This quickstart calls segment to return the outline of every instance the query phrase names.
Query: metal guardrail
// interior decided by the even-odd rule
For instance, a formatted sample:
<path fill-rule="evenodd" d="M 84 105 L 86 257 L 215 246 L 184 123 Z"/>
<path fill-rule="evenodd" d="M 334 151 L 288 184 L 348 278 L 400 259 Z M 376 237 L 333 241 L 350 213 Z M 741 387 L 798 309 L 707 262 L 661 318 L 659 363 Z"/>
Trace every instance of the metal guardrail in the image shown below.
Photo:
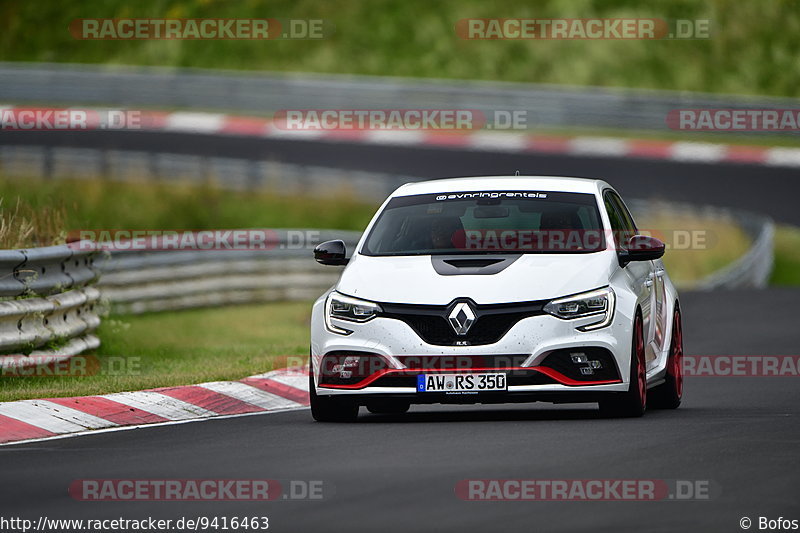
<path fill-rule="evenodd" d="M 64 357 L 99 346 L 99 340 L 92 334 L 99 325 L 99 291 L 89 285 L 97 279 L 98 275 L 94 268 L 94 250 L 85 246 L 81 249 L 65 245 L 17 250 L 0 250 L 0 313 L 0 354 L 56 355 Z M 7 365 L 22 366 L 26 357 L 18 360 L 0 357 L 0 368 Z"/>
<path fill-rule="evenodd" d="M 94 281 L 98 275 L 94 268 L 94 251 L 90 249 L 81 249 L 77 246 L 59 245 L 47 247 L 16 250 L 0 250 L 0 297 L 39 296 L 60 293 L 70 289 L 83 287 Z"/>
<path fill-rule="evenodd" d="M 73 355 L 81 351 L 99 346 L 99 340 L 92 334 L 100 323 L 98 311 L 100 292 L 92 287 L 85 287 L 56 294 L 43 298 L 32 298 L 4 301 L 0 302 L 0 354 L 37 355 L 57 354 L 61 356 Z M 0 355 L 0 367 L 4 367 L 5 358 Z"/>
<path fill-rule="evenodd" d="M 431 109 L 469 109 L 492 113 L 496 111 L 527 110 L 529 127 L 579 127 L 665 130 L 667 113 L 679 108 L 746 108 L 775 109 L 800 107 L 798 99 L 717 95 L 697 93 L 513 83 L 414 79 L 362 76 L 264 73 L 210 70 L 36 63 L 7 63 L 0 63 L 0 103 L 43 102 L 50 104 L 112 105 L 136 108 L 143 107 L 180 108 L 265 113 L 285 109 L 394 109 L 398 108 Z"/>
<path fill-rule="evenodd" d="M 735 212 L 736 222 L 754 239 L 753 243 L 747 253 L 731 264 L 697 282 L 692 288 L 700 290 L 710 290 L 722 288 L 763 288 L 767 286 L 774 263 L 774 237 L 775 229 L 773 221 L 767 217 L 743 212 Z"/>
<path fill-rule="evenodd" d="M 311 259 L 311 249 L 320 242 L 333 239 L 343 239 L 349 251 L 353 249 L 360 235 L 356 232 L 321 230 L 295 230 L 314 237 L 299 244 L 292 243 L 287 230 L 276 230 L 276 246 L 268 250 L 160 251 L 113 251 L 97 265 L 102 274 L 98 287 L 116 312 L 137 313 L 223 305 L 274 301 L 314 299 L 335 282 L 342 269 L 320 266 Z"/>
<path fill-rule="evenodd" d="M 699 280 L 685 285 L 682 289 L 703 290 L 745 288 L 763 288 L 768 285 L 774 262 L 774 236 L 775 228 L 774 221 L 769 217 L 753 213 L 707 205 L 701 206 L 682 203 L 651 202 L 634 199 L 626 203 L 635 214 L 643 215 L 651 211 L 658 210 L 695 217 L 723 220 L 741 228 L 751 241 L 751 245 L 745 254 L 725 267 Z"/>
<path fill-rule="evenodd" d="M 340 270 L 323 267 L 309 259 L 311 248 L 320 242 L 336 238 L 344 239 L 352 250 L 360 233 L 322 230 L 270 230 L 273 248 L 265 250 L 217 251 L 127 251 L 104 252 L 89 242 L 25 250 L 0 250 L 0 272 L 4 273 L 0 293 L 5 299 L 0 302 L 0 369 L 41 363 L 43 356 L 49 362 L 56 362 L 100 345 L 94 333 L 99 325 L 101 308 L 110 302 L 117 311 L 134 313 L 244 303 L 313 298 L 335 282 Z M 296 239 L 298 232 L 310 240 L 301 242 Z M 87 285 L 97 280 L 102 275 L 97 287 Z"/>

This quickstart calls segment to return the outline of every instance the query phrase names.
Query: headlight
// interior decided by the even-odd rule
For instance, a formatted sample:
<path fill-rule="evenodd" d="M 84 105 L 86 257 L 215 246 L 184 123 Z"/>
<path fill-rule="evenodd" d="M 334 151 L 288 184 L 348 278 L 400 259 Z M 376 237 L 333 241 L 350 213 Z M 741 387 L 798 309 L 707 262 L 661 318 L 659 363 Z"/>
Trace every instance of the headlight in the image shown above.
<path fill-rule="evenodd" d="M 615 305 L 615 295 L 610 286 L 588 292 L 551 301 L 544 306 L 543 310 L 547 313 L 562 319 L 575 319 L 593 316 L 597 316 L 599 320 L 576 328 L 582 331 L 588 331 L 598 329 L 609 325 L 613 317 Z"/>
<path fill-rule="evenodd" d="M 375 303 L 343 295 L 333 291 L 328 297 L 326 301 L 325 312 L 325 320 L 327 328 L 332 332 L 344 335 L 349 335 L 352 331 L 333 325 L 331 321 L 332 318 L 353 322 L 365 322 L 374 318 L 381 309 L 379 305 Z"/>

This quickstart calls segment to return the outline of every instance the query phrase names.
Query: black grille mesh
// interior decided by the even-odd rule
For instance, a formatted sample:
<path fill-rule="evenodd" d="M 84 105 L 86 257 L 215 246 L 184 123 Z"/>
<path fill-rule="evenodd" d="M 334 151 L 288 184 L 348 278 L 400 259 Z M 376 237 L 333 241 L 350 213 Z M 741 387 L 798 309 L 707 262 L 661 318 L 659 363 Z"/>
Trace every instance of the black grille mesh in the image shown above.
<path fill-rule="evenodd" d="M 466 300 L 457 300 L 446 306 L 413 305 L 405 304 L 381 304 L 383 311 L 380 316 L 401 320 L 407 324 L 428 344 L 449 346 L 456 345 L 483 345 L 498 342 L 516 323 L 525 318 L 543 314 L 544 301 L 480 306 L 469 302 L 477 317 L 466 335 L 457 335 L 447 318 L 455 305 Z"/>

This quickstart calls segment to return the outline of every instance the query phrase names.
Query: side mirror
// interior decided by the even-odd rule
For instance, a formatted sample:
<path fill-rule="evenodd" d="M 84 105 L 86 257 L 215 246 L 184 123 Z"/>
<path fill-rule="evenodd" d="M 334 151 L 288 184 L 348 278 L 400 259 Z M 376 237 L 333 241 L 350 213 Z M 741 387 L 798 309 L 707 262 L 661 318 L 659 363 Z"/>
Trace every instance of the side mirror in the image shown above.
<path fill-rule="evenodd" d="M 658 239 L 650 236 L 642 235 L 634 235 L 629 240 L 626 248 L 618 251 L 620 265 L 623 266 L 632 261 L 646 261 L 659 259 L 665 254 L 665 244 Z"/>
<path fill-rule="evenodd" d="M 314 248 L 314 257 L 317 262 L 323 265 L 340 266 L 346 265 L 349 261 L 346 257 L 346 250 L 344 242 L 341 240 L 332 240 L 321 243 Z"/>

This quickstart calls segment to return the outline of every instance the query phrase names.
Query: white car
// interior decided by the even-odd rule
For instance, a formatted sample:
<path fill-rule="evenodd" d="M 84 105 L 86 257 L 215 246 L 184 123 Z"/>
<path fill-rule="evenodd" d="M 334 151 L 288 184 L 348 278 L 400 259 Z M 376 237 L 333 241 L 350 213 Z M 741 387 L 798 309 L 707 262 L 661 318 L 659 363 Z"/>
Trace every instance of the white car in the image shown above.
<path fill-rule="evenodd" d="M 337 283 L 313 304 L 311 324 L 310 400 L 313 417 L 319 421 L 348 421 L 356 419 L 360 405 L 375 413 L 404 413 L 411 404 L 453 403 L 564 402 L 596 402 L 607 416 L 641 416 L 647 407 L 676 408 L 680 404 L 683 386 L 681 316 L 677 292 L 660 261 L 665 248 L 660 240 L 640 233 L 619 194 L 607 183 L 598 179 L 517 176 L 454 178 L 401 185 L 381 206 L 348 259 L 343 241 L 322 242 L 314 251 L 317 262 L 328 265 L 347 265 Z"/>

